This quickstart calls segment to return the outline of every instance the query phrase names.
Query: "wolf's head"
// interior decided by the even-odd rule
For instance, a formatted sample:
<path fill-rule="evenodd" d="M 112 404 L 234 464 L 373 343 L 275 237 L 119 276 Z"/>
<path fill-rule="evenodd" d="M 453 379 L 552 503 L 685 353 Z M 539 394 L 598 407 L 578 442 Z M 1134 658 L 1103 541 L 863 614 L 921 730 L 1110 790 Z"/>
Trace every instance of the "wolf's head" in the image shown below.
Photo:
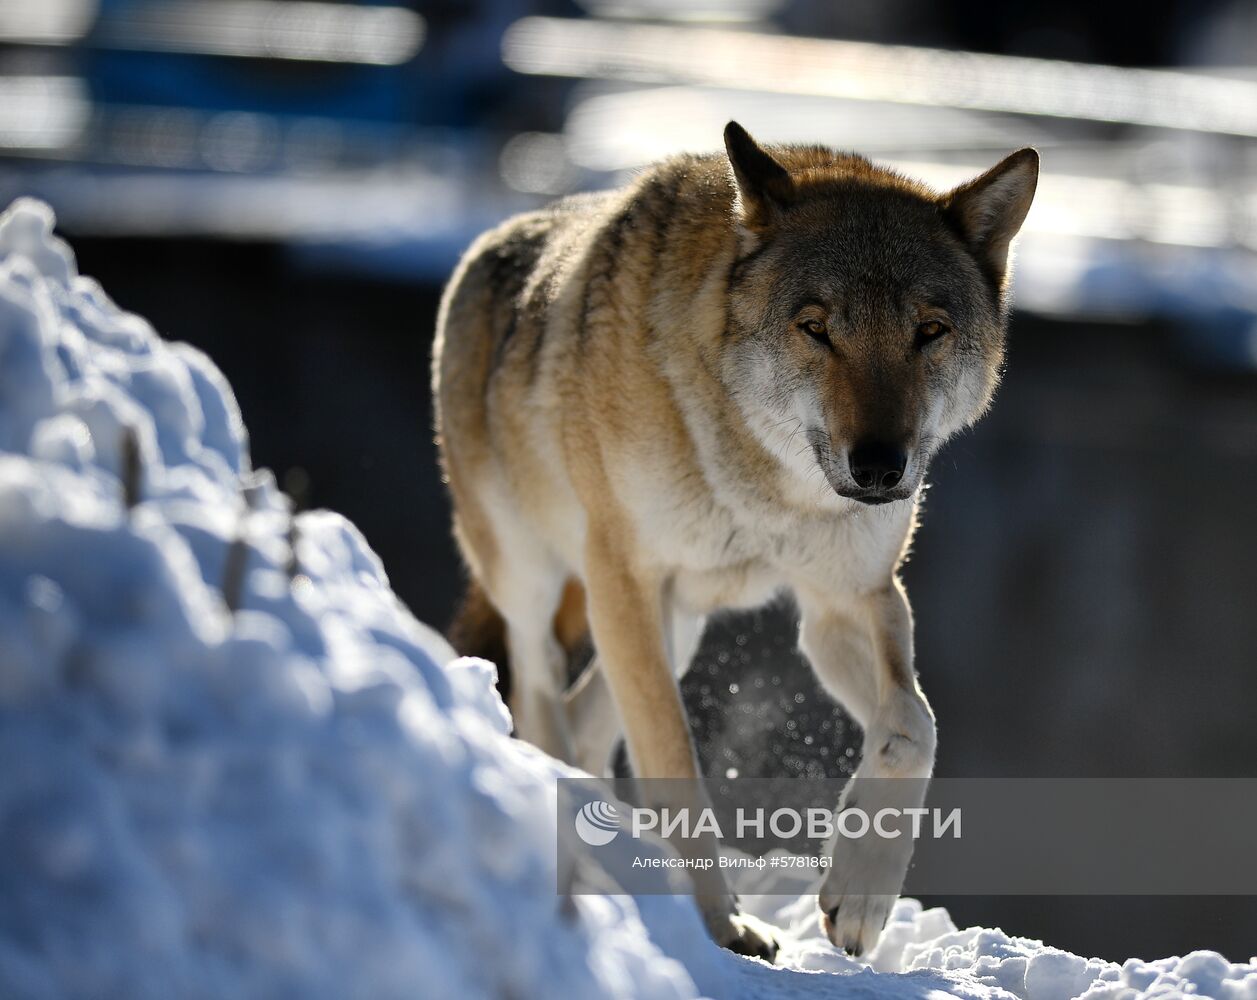
<path fill-rule="evenodd" d="M 813 474 L 817 464 L 836 493 L 872 505 L 907 498 L 919 487 L 932 455 L 946 438 L 977 419 L 990 403 L 1003 362 L 1010 246 L 1029 209 L 1037 184 L 1038 156 L 1032 148 L 1016 152 L 976 179 L 942 196 L 858 157 L 818 147 L 761 148 L 738 124 L 730 123 L 724 134 L 737 194 L 735 210 L 743 244 L 730 283 L 731 307 L 726 358 L 735 394 L 768 444 L 789 440 L 783 460 Z"/>

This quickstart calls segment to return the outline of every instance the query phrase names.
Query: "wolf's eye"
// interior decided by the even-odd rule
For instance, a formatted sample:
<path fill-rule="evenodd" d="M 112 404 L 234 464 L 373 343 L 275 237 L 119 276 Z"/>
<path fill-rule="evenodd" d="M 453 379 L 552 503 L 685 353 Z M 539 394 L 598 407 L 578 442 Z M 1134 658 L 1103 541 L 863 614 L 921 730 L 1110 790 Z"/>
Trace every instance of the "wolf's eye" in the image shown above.
<path fill-rule="evenodd" d="M 918 325 L 916 333 L 918 344 L 925 344 L 941 338 L 949 332 L 949 327 L 937 320 L 929 320 Z"/>
<path fill-rule="evenodd" d="M 798 324 L 798 328 L 807 335 L 825 346 L 831 346 L 829 341 L 826 324 L 818 319 L 807 319 L 802 321 Z"/>

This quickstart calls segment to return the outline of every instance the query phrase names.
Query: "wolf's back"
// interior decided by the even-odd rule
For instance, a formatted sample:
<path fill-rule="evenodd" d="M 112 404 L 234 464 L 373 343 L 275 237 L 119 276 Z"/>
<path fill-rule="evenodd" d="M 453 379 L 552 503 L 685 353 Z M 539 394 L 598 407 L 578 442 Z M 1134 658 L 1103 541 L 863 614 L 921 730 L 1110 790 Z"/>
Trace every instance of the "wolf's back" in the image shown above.
<path fill-rule="evenodd" d="M 547 523 L 548 514 L 573 497 L 562 436 L 574 423 L 609 420 L 614 407 L 639 436 L 651 422 L 648 398 L 666 410 L 669 397 L 659 389 L 651 345 L 660 340 L 676 344 L 675 317 L 692 319 L 696 290 L 729 253 L 730 183 L 724 163 L 709 157 L 684 157 L 650 168 L 623 189 L 563 199 L 541 210 L 514 217 L 477 239 L 464 255 L 443 296 L 433 357 L 433 392 L 441 457 L 456 509 L 455 531 L 474 579 L 482 582 L 500 553 L 503 531 L 524 521 L 551 545 L 566 531 L 562 516 Z M 456 623 L 456 649 L 485 655 L 491 650 L 504 659 L 501 623 L 483 589 L 474 587 Z M 651 391 L 630 391 L 645 380 Z"/>
<path fill-rule="evenodd" d="M 535 212 L 515 216 L 476 240 L 462 258 L 445 291 L 438 319 L 438 336 L 434 360 L 434 378 L 457 378 L 461 390 L 484 392 L 484 379 L 522 343 L 535 352 L 544 333 L 549 309 L 582 249 L 582 238 L 596 231 L 613 193 L 569 197 Z M 465 386 L 461 380 L 474 375 L 478 380 Z"/>

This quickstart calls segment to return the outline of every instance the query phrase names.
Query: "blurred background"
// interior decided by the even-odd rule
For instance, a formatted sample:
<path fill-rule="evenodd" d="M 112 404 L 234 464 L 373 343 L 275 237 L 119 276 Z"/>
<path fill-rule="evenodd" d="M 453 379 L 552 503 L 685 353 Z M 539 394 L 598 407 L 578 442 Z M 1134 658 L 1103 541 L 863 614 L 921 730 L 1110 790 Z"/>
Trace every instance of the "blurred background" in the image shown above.
<path fill-rule="evenodd" d="M 675 151 L 714 149 L 732 116 L 765 141 L 822 141 L 865 153 L 946 187 L 1026 144 L 1040 148 L 1045 172 L 1021 245 L 1007 379 L 991 416 L 940 456 L 907 579 L 918 621 L 918 667 L 940 720 L 939 774 L 950 776 L 1257 776 L 1257 4 L 1240 0 L 929 2 L 925 0 L 434 0 L 401 5 L 290 0 L 0 0 L 0 203 L 31 194 L 51 202 L 85 272 L 163 333 L 205 348 L 231 379 L 252 434 L 254 455 L 302 505 L 335 507 L 360 525 L 415 614 L 439 626 L 448 622 L 462 586 L 430 434 L 427 360 L 440 288 L 464 245 L 502 217 L 563 193 L 613 185 L 642 164 Z M 858 758 L 858 737 L 793 654 L 793 619 L 785 607 L 716 622 L 684 687 L 711 775 L 846 774 Z M 1152 958 L 1208 946 L 1241 961 L 1257 951 L 1257 901 L 1247 898 L 954 898 L 942 899 L 958 922 L 997 926 L 1090 956 Z M 1209 829 L 1182 849 L 1208 851 Z"/>

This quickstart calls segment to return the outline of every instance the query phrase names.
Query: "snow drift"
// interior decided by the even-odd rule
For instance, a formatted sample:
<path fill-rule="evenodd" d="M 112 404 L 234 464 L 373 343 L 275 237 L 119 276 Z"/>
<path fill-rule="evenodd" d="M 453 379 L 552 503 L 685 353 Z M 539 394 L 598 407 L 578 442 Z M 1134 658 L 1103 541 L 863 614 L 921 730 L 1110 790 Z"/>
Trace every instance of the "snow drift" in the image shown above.
<path fill-rule="evenodd" d="M 955 930 L 945 912 L 902 901 L 867 967 L 841 956 L 819 935 L 809 897 L 748 900 L 783 927 L 785 970 L 738 958 L 712 946 L 689 899 L 580 896 L 563 905 L 556 894 L 554 778 L 569 770 L 511 738 L 489 664 L 458 659 L 393 596 L 379 561 L 350 523 L 329 512 L 295 514 L 268 474 L 251 470 L 242 418 L 223 375 L 196 349 L 164 343 L 144 321 L 117 309 L 95 282 L 80 276 L 46 206 L 24 200 L 0 217 L 0 761 L 0 995 L 7 997 L 645 997 L 921 996 L 1137 998 L 1182 993 L 1257 1000 L 1257 964 L 1231 965 L 1213 953 L 1122 966 L 1089 961 L 992 930 Z"/>

